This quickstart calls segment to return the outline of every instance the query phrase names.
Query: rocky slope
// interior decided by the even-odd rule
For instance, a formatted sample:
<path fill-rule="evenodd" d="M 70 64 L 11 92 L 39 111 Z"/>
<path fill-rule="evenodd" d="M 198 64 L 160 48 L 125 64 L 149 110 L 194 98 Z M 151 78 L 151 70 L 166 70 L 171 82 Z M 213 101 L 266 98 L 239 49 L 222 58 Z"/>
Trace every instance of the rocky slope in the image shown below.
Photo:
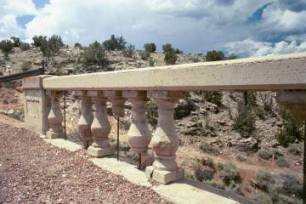
<path fill-rule="evenodd" d="M 277 175 L 283 172 L 289 175 L 293 175 L 298 178 L 302 178 L 302 140 L 295 140 L 286 148 L 281 145 L 277 137 L 280 131 L 284 126 L 283 114 L 275 99 L 276 92 L 249 92 L 253 102 L 251 111 L 244 113 L 243 104 L 245 104 L 245 93 L 237 92 L 223 92 L 215 93 L 193 92 L 186 94 L 186 97 L 179 102 L 176 108 L 176 125 L 180 140 L 180 147 L 178 151 L 178 161 L 186 170 L 187 176 L 223 188 L 238 192 L 248 197 L 252 197 L 259 192 L 258 199 L 270 199 L 271 192 L 259 187 L 257 177 L 258 172 L 265 170 Z M 54 58 L 50 60 L 47 69 L 47 73 L 56 74 L 69 74 L 82 73 L 86 71 L 82 62 L 81 56 L 82 50 L 78 48 L 64 48 Z M 4 75 L 21 71 L 31 67 L 39 67 L 43 58 L 39 50 L 34 48 L 24 52 L 16 47 L 9 60 L 4 60 L 0 52 L 0 70 Z M 107 53 L 107 57 L 110 62 L 108 70 L 116 70 L 149 67 L 150 61 L 141 59 L 140 52 L 136 51 L 133 57 L 125 57 L 121 51 L 112 51 Z M 19 88 L 15 89 L 21 83 L 17 83 L 1 89 L 0 109 L 5 109 L 4 113 L 14 115 L 15 109 L 20 110 L 21 101 Z M 73 139 L 77 139 L 77 130 L 76 126 L 79 115 L 79 102 L 70 92 L 68 98 L 67 116 L 68 132 Z M 189 63 L 206 60 L 202 55 L 180 54 L 177 63 Z M 124 140 L 130 121 L 130 107 L 127 103 L 126 116 L 121 121 L 121 134 Z M 153 131 L 157 115 L 155 105 L 151 101 L 148 105 L 149 118 Z M 151 56 L 154 62 L 154 66 L 164 65 L 163 54 L 154 52 Z M 224 174 L 238 172 L 237 181 L 235 176 L 231 177 L 230 184 L 224 181 Z M 237 119 L 244 116 L 243 120 L 250 119 L 249 123 L 237 127 Z M 290 199 L 296 193 L 283 193 Z M 223 168 L 221 164 L 231 162 L 230 166 Z M 281 198 L 272 198 L 274 203 Z M 115 124 L 115 120 L 111 118 L 111 124 Z M 114 135 L 115 129 L 111 134 Z"/>

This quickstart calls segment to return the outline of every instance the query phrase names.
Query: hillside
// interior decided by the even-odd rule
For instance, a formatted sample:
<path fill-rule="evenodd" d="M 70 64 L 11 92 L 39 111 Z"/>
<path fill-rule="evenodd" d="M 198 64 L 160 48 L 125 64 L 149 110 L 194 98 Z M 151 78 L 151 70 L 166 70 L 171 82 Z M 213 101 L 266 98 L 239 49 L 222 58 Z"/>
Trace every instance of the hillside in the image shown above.
<path fill-rule="evenodd" d="M 298 125 L 275 101 L 276 93 L 270 92 L 196 92 L 186 93 L 186 97 L 177 104 L 175 116 L 177 129 L 180 140 L 180 147 L 178 151 L 178 163 L 185 168 L 187 177 L 207 183 L 219 188 L 227 189 L 251 198 L 256 197 L 258 202 L 265 203 L 276 203 L 295 203 L 300 201 L 302 181 L 303 162 L 302 158 L 303 150 L 303 127 Z M 151 53 L 149 57 L 143 57 L 143 51 L 133 51 L 132 56 L 127 56 L 125 51 L 106 51 L 106 57 L 109 65 L 105 66 L 84 63 L 83 55 L 84 49 L 79 47 L 67 47 L 61 49 L 53 56 L 49 58 L 45 73 L 59 75 L 84 73 L 88 71 L 99 71 L 120 70 L 165 65 L 163 53 Z M 9 55 L 7 60 L 0 52 L 0 72 L 4 75 L 20 72 L 27 69 L 40 67 L 44 58 L 39 48 L 34 48 L 24 51 L 17 47 Z M 0 93 L 0 112 L 22 119 L 22 97 L 21 82 L 5 84 Z M 67 119 L 68 132 L 71 138 L 76 140 L 77 130 L 77 121 L 79 117 L 79 100 L 69 93 L 67 110 L 68 114 Z M 179 53 L 176 64 L 189 63 L 205 61 L 205 55 Z M 153 102 L 149 102 L 147 107 L 148 115 L 152 131 L 156 125 L 157 111 Z M 127 103 L 126 115 L 121 121 L 121 135 L 125 136 L 129 126 L 130 116 L 130 104 Z M 273 180 L 271 188 L 261 183 L 264 179 Z M 123 150 L 129 151 L 125 144 L 121 144 Z M 126 155 L 131 157 L 136 156 L 127 151 Z M 115 124 L 115 120 L 111 119 L 112 124 Z M 275 196 L 275 191 L 280 195 Z M 287 189 L 283 190 L 285 185 Z"/>

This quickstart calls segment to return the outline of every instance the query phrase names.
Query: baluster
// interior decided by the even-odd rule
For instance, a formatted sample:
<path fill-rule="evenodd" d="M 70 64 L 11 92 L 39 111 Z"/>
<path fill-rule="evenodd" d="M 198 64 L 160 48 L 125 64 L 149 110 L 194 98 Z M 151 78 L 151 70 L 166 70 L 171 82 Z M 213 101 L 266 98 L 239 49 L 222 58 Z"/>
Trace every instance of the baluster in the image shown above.
<path fill-rule="evenodd" d="M 78 127 L 80 135 L 80 138 L 83 144 L 83 147 L 86 149 L 91 145 L 92 141 L 91 126 L 93 119 L 92 107 L 92 103 L 90 97 L 88 96 L 86 91 L 78 91 L 77 90 L 76 95 L 80 97 L 81 101 L 81 114 L 80 118 L 78 122 Z"/>
<path fill-rule="evenodd" d="M 153 136 L 151 143 L 153 148 L 155 159 L 153 166 L 146 169 L 148 175 L 154 180 L 158 182 L 166 184 L 177 180 L 183 177 L 183 173 L 182 169 L 179 169 L 176 162 L 176 152 L 178 148 L 179 143 L 175 127 L 174 120 L 174 111 L 175 103 L 183 96 L 182 92 L 155 91 L 149 93 L 150 98 L 151 96 L 157 104 L 158 108 L 158 124 Z"/>
<path fill-rule="evenodd" d="M 50 91 L 49 93 L 51 100 L 51 108 L 48 115 L 48 121 L 49 129 L 46 134 L 48 139 L 62 138 L 64 137 L 62 124 L 63 118 L 61 111 L 59 99 L 61 95 L 61 92 L 57 91 Z"/>
<path fill-rule="evenodd" d="M 127 98 L 132 105 L 132 113 L 131 124 L 128 133 L 127 132 L 128 138 L 128 142 L 132 150 L 136 153 L 141 154 L 141 160 L 142 166 L 144 166 L 151 165 L 153 161 L 153 156 L 148 154 L 148 146 L 150 142 L 151 138 L 151 134 L 149 130 L 148 123 L 145 113 L 145 104 L 147 100 L 147 96 L 146 91 L 125 91 L 123 94 L 124 97 Z"/>
<path fill-rule="evenodd" d="M 106 108 L 106 99 L 103 95 L 103 92 L 99 91 L 88 91 L 88 96 L 92 97 L 92 100 L 94 104 L 95 109 L 94 114 L 94 118 L 91 126 L 91 130 L 93 138 L 93 142 L 87 151 L 88 154 L 95 157 L 101 157 L 113 154 L 114 152 L 110 144 L 108 136 L 111 128 L 108 120 Z"/>

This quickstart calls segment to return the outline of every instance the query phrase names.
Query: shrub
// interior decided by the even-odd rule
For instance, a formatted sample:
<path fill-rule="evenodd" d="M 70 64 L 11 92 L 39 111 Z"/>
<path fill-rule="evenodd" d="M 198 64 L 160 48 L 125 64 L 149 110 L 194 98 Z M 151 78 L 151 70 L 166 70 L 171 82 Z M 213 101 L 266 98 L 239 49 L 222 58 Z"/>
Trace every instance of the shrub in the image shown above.
<path fill-rule="evenodd" d="M 82 46 L 81 44 L 77 42 L 77 43 L 74 44 L 75 49 L 76 48 L 80 48 L 81 50 Z"/>
<path fill-rule="evenodd" d="M 245 91 L 244 93 L 243 91 L 244 103 L 245 105 L 251 107 L 255 107 L 257 106 L 256 97 L 256 92 L 249 91 Z"/>
<path fill-rule="evenodd" d="M 225 58 L 224 53 L 222 51 L 218 51 L 212 50 L 214 51 L 208 51 L 206 54 L 206 61 L 215 61 L 224 60 Z"/>
<path fill-rule="evenodd" d="M 200 181 L 202 182 L 203 181 L 207 181 L 212 180 L 215 172 L 213 169 L 209 168 L 197 168 L 194 173 L 195 174 L 195 178 Z"/>
<path fill-rule="evenodd" d="M 287 111 L 283 110 L 282 112 L 283 122 L 283 128 L 277 133 L 276 137 L 278 141 L 282 146 L 287 147 L 288 147 L 289 144 L 294 142 L 297 140 L 302 138 L 302 132 L 298 123 L 291 114 Z"/>
<path fill-rule="evenodd" d="M 140 54 L 141 59 L 144 60 L 148 60 L 150 56 L 150 53 L 145 51 L 141 51 Z"/>
<path fill-rule="evenodd" d="M 275 193 L 274 195 L 273 193 L 273 204 L 302 204 L 302 200 L 294 198 L 281 194 L 279 194 Z"/>
<path fill-rule="evenodd" d="M 155 43 L 148 43 L 144 44 L 144 47 L 145 51 L 151 53 L 156 51 L 156 47 Z"/>
<path fill-rule="evenodd" d="M 13 46 L 15 47 L 19 47 L 21 43 L 20 38 L 16 37 L 11 37 L 11 39 L 13 42 Z"/>
<path fill-rule="evenodd" d="M 104 66 L 109 64 L 108 60 L 107 60 L 105 51 L 103 47 L 100 43 L 96 41 L 96 42 L 93 43 L 89 45 L 89 47 L 84 50 L 83 57 L 86 64 L 91 65 L 97 65 Z"/>
<path fill-rule="evenodd" d="M 60 36 L 56 35 L 52 35 L 48 40 L 46 36 L 34 36 L 33 39 L 33 44 L 35 47 L 39 47 L 44 57 L 50 57 L 55 55 L 60 49 L 60 48 L 64 47 L 64 44 Z"/>
<path fill-rule="evenodd" d="M 239 58 L 240 57 L 234 54 L 230 54 L 227 58 L 229 60 L 231 60 Z"/>
<path fill-rule="evenodd" d="M 200 144 L 200 150 L 204 152 L 205 153 L 216 155 L 219 155 L 220 153 L 220 149 L 217 147 L 207 143 L 203 141 Z"/>
<path fill-rule="evenodd" d="M 165 55 L 164 60 L 167 65 L 172 65 L 176 63 L 178 57 L 177 56 L 176 52 L 173 50 L 166 52 Z"/>
<path fill-rule="evenodd" d="M 113 50 L 111 51 L 118 50 L 124 50 L 126 47 L 126 42 L 125 40 L 122 36 L 118 37 L 114 36 L 116 35 L 111 35 L 110 39 L 109 40 L 105 40 L 103 43 L 104 48 L 107 50 Z"/>
<path fill-rule="evenodd" d="M 178 57 L 177 56 L 176 50 L 174 49 L 170 43 L 169 43 L 162 45 L 163 52 L 165 55 L 164 60 L 167 65 L 172 65 L 176 63 Z"/>
<path fill-rule="evenodd" d="M 39 47 L 41 52 L 42 52 L 43 56 L 46 57 L 51 57 L 52 55 L 51 49 L 50 49 L 48 45 L 48 41 L 46 40 L 47 41 L 43 41 L 41 46 Z"/>
<path fill-rule="evenodd" d="M 296 143 L 292 144 L 289 144 L 288 149 L 289 153 L 293 154 L 294 155 L 301 155 L 303 151 L 303 147 L 302 145 L 304 144 L 300 143 L 298 144 Z"/>
<path fill-rule="evenodd" d="M 221 164 L 221 162 L 218 166 L 220 171 L 220 176 L 223 181 L 226 185 L 232 185 L 240 182 L 240 175 L 238 170 L 234 164 L 232 163 L 227 163 Z"/>
<path fill-rule="evenodd" d="M 261 149 L 257 152 L 257 156 L 262 159 L 267 160 L 268 160 L 272 159 L 273 155 L 273 151 L 272 151 L 268 149 Z"/>
<path fill-rule="evenodd" d="M 53 55 L 57 53 L 60 49 L 60 48 L 64 47 L 64 44 L 60 36 L 56 35 L 52 35 L 49 39 L 48 41 L 48 45 L 47 45 L 50 50 L 51 50 L 51 54 Z"/>
<path fill-rule="evenodd" d="M 254 108 L 255 114 L 262 120 L 263 120 L 267 117 L 265 117 L 265 113 L 266 113 L 263 107 L 259 106 L 258 106 Z"/>
<path fill-rule="evenodd" d="M 272 198 L 267 194 L 265 193 L 257 193 L 254 198 L 255 201 L 260 204 L 273 204 Z"/>
<path fill-rule="evenodd" d="M 301 182 L 298 177 L 293 176 L 295 175 L 288 174 L 284 174 L 276 175 L 269 173 L 270 172 L 259 170 L 261 171 L 258 171 L 255 178 L 257 187 L 261 190 L 267 192 L 272 196 L 272 200 L 276 203 L 288 203 L 289 200 L 291 204 L 293 200 L 295 204 L 300 199 L 293 199 L 293 197 L 297 198 L 302 196 L 303 187 Z M 288 196 L 292 196 L 292 198 L 290 197 Z"/>
<path fill-rule="evenodd" d="M 185 100 L 180 100 L 178 104 L 176 105 L 175 109 L 175 113 L 174 115 L 175 119 L 181 119 L 185 117 L 190 115 L 192 110 L 193 111 L 196 110 L 196 106 L 192 100 L 189 100 L 191 99 L 187 97 L 187 98 L 183 99 Z"/>
<path fill-rule="evenodd" d="M 303 192 L 303 184 L 301 180 L 297 177 L 291 174 L 280 174 L 280 178 L 282 182 L 281 192 L 288 195 L 292 195 L 296 196 L 301 197 Z"/>
<path fill-rule="evenodd" d="M 150 124 L 154 127 L 156 127 L 158 120 L 157 121 L 158 115 L 158 109 L 156 104 L 151 101 L 148 101 L 146 104 L 146 113 L 148 120 L 149 124 Z"/>
<path fill-rule="evenodd" d="M 238 106 L 238 115 L 235 119 L 234 117 L 234 126 L 233 128 L 239 132 L 243 137 L 248 137 L 255 129 L 255 123 L 256 119 L 250 107 L 245 105 L 241 103 L 239 103 Z"/>
<path fill-rule="evenodd" d="M 9 54 L 13 49 L 14 45 L 12 41 L 8 40 L 2 40 L 0 43 L 0 48 L 4 55 L 7 60 L 9 56 Z"/>
<path fill-rule="evenodd" d="M 165 44 L 162 46 L 163 53 L 171 52 L 171 51 L 175 52 L 175 50 L 173 49 L 171 44 L 169 43 Z"/>
<path fill-rule="evenodd" d="M 279 157 L 276 161 L 276 164 L 280 167 L 289 167 L 289 164 L 287 160 L 283 157 Z"/>
<path fill-rule="evenodd" d="M 151 57 L 149 57 L 149 66 L 153 67 L 155 64 L 155 62 L 153 58 Z"/>
<path fill-rule="evenodd" d="M 261 100 L 263 104 L 263 108 L 266 112 L 271 113 L 273 110 L 273 98 L 271 94 L 272 93 L 263 92 L 261 92 L 258 94 L 261 99 Z"/>
<path fill-rule="evenodd" d="M 31 47 L 29 43 L 25 43 L 21 42 L 20 47 L 22 51 L 25 51 L 30 49 Z"/>
<path fill-rule="evenodd" d="M 268 192 L 269 188 L 269 186 L 274 184 L 275 182 L 275 176 L 268 172 L 267 171 L 259 170 L 256 175 L 256 177 L 255 179 L 257 187 L 262 190 L 266 192 Z"/>
<path fill-rule="evenodd" d="M 205 166 L 207 166 L 214 169 L 214 164 L 213 159 L 209 158 L 207 158 L 202 160 L 201 159 L 201 163 Z"/>
<path fill-rule="evenodd" d="M 129 58 L 133 57 L 135 50 L 135 46 L 131 44 L 129 45 L 128 45 L 126 49 L 123 50 L 123 55 L 126 57 L 131 57 Z"/>
<path fill-rule="evenodd" d="M 175 53 L 178 54 L 183 54 L 183 51 L 177 48 L 176 50 L 175 48 Z"/>
<path fill-rule="evenodd" d="M 33 41 L 33 45 L 36 47 L 40 47 L 47 42 L 47 37 L 45 36 L 40 36 L 42 35 L 38 36 L 34 36 L 32 39 Z"/>
<path fill-rule="evenodd" d="M 220 107 L 221 105 L 222 107 L 222 100 L 223 96 L 222 92 L 212 91 L 214 92 L 205 92 L 205 97 L 207 101 L 215 104 Z"/>

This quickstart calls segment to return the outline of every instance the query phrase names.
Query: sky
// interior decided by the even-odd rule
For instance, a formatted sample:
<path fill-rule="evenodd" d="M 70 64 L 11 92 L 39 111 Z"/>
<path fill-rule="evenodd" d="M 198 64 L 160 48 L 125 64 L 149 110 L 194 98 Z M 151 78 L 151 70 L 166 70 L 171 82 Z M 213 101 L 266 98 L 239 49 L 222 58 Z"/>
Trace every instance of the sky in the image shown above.
<path fill-rule="evenodd" d="M 306 52 L 306 0 L 89 0 L 0 0 L 0 40 L 15 36 L 29 42 L 34 35 L 43 35 L 50 36 L 54 34 L 60 35 L 66 43 L 72 45 L 76 42 L 86 45 L 96 40 L 101 42 L 107 39 L 112 34 L 123 37 L 137 48 L 142 48 L 144 43 L 155 42 L 159 48 L 165 43 L 169 43 L 187 53 L 199 53 L 211 50 L 222 50 L 228 54 L 235 54 L 241 56 L 259 56 L 297 52 Z"/>

